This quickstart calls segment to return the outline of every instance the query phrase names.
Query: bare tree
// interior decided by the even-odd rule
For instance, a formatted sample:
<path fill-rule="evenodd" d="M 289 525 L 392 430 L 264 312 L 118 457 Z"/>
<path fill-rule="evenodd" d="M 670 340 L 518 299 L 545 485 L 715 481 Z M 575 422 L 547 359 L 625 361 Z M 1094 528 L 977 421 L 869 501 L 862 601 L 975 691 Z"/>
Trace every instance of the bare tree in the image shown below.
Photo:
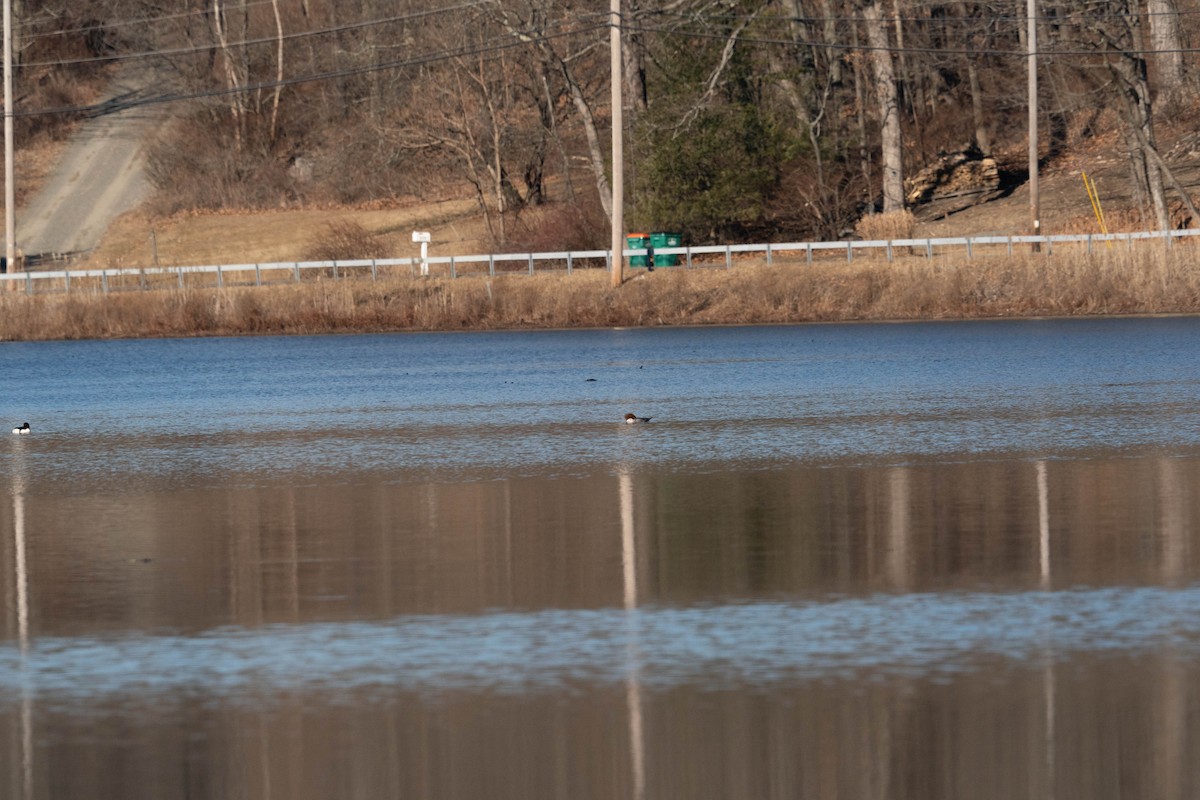
<path fill-rule="evenodd" d="M 213 30 L 220 47 L 223 71 L 229 92 L 228 96 L 229 108 L 232 119 L 236 146 L 240 150 L 242 146 L 244 125 L 244 98 L 238 90 L 245 83 L 239 72 L 239 63 L 235 58 L 229 44 L 229 38 L 227 34 L 227 24 L 223 0 L 212 0 L 212 20 Z"/>
<path fill-rule="evenodd" d="M 882 172 L 883 208 L 884 213 L 903 209 L 905 205 L 903 182 L 902 150 L 902 139 L 898 98 L 895 75 L 892 62 L 892 51 L 887 30 L 882 18 L 879 2 L 876 0 L 863 9 L 862 14 L 866 27 L 875 75 L 874 88 L 878 105 L 881 129 L 881 140 L 880 147 Z"/>
<path fill-rule="evenodd" d="M 270 124 L 270 140 L 273 144 L 276 141 L 279 109 L 284 71 L 284 49 L 283 26 L 279 5 L 279 0 L 272 0 L 272 9 L 276 28 L 277 40 L 277 59 L 276 84 L 274 91 Z"/>
<path fill-rule="evenodd" d="M 1141 15 L 1132 3 L 1137 0 L 1110 0 L 1101 7 L 1090 9 L 1092 23 L 1077 29 L 1084 32 L 1080 41 L 1096 50 L 1101 71 L 1094 76 L 1099 83 L 1098 90 L 1106 92 L 1120 114 L 1135 188 L 1149 205 L 1155 225 L 1164 230 L 1170 227 L 1164 180 L 1165 163 L 1158 154 L 1154 126 L 1153 102 L 1149 82 Z"/>

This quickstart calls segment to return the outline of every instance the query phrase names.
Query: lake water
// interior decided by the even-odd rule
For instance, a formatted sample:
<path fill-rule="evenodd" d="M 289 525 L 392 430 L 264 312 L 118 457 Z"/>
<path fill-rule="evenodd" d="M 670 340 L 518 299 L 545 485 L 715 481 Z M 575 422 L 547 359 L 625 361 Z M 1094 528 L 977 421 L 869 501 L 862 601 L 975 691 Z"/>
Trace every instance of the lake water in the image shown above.
<path fill-rule="evenodd" d="M 507 798 L 1191 798 L 1200 795 L 1200 319 L 1143 319 L 0 344 L 0 409 L 11 424 L 29 420 L 34 433 L 1 439 L 0 578 L 6 605 L 0 652 L 0 797 L 64 800 Z M 623 425 L 625 411 L 655 418 L 648 425 Z"/>

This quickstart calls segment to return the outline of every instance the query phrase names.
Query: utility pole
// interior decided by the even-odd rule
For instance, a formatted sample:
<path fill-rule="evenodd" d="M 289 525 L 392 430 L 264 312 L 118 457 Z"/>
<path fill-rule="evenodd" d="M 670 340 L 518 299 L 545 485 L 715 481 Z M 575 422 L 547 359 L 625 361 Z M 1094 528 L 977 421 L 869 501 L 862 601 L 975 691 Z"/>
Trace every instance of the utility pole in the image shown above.
<path fill-rule="evenodd" d="M 623 141 L 622 53 L 621 24 L 621 0 L 610 0 L 610 46 L 612 150 L 611 281 L 613 287 L 619 287 L 623 283 L 624 263 L 624 242 L 623 201 L 624 186 Z"/>
<path fill-rule="evenodd" d="M 1031 225 L 1033 235 L 1040 235 L 1040 214 L 1038 148 L 1038 92 L 1037 69 L 1037 11 L 1036 0 L 1027 0 L 1028 96 L 1029 174 Z M 1035 242 L 1033 248 L 1035 252 L 1041 249 Z"/>
<path fill-rule="evenodd" d="M 5 199 L 6 258 L 5 265 L 7 273 L 15 271 L 16 260 L 15 221 L 14 154 L 13 130 L 12 25 L 11 0 L 3 0 L 3 42 L 4 122 Z"/>

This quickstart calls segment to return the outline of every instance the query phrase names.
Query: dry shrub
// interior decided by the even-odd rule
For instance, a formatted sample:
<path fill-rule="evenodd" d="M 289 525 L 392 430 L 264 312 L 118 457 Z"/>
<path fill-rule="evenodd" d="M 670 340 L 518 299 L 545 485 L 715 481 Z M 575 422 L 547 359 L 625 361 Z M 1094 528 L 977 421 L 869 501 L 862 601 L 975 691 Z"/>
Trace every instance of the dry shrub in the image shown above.
<path fill-rule="evenodd" d="M 607 248 L 610 233 L 606 216 L 597 201 L 583 201 L 578 198 L 576 202 L 549 204 L 526 209 L 517 217 L 505 248 L 509 252 L 556 252 L 572 250 L 586 250 Z"/>
<path fill-rule="evenodd" d="M 165 126 L 147 146 L 147 177 L 156 190 L 153 205 L 157 213 L 166 216 L 184 211 L 203 210 L 276 208 L 297 200 L 295 181 L 288 171 L 286 162 L 276 156 L 261 138 L 266 134 L 257 130 L 249 133 L 239 146 L 233 138 L 238 128 L 227 119 L 227 112 L 214 108 L 206 108 L 176 120 Z"/>
<path fill-rule="evenodd" d="M 380 258 L 388 256 L 386 244 L 359 223 L 351 220 L 336 220 L 327 224 L 324 231 L 318 234 L 308 243 L 303 252 L 303 259 L 314 261 L 326 261 Z"/>
<path fill-rule="evenodd" d="M 865 215 L 855 225 L 855 233 L 861 240 L 888 240 L 907 239 L 912 237 L 915 226 L 915 218 L 911 211 L 906 209 L 897 211 Z"/>
<path fill-rule="evenodd" d="M 317 118 L 304 121 L 304 126 L 321 127 L 325 143 L 320 147 L 305 152 L 305 159 L 311 167 L 311 176 L 303 188 L 310 200 L 357 205 L 390 200 L 409 194 L 437 195 L 436 177 L 445 160 L 435 153 L 425 152 L 420 159 L 405 160 L 404 151 L 393 146 L 386 138 L 379 135 L 375 125 L 351 120 L 334 126 Z"/>
<path fill-rule="evenodd" d="M 38 103 L 38 107 L 71 109 L 86 106 L 97 99 L 100 80 L 94 80 L 90 83 L 73 79 L 71 75 L 51 74 L 43 81 L 37 84 L 35 92 L 36 99 L 30 98 L 25 101 L 31 104 Z M 43 138 L 55 141 L 64 139 L 72 133 L 82 116 L 78 111 L 61 114 L 35 114 L 19 118 L 16 133 L 24 143 L 34 143 Z"/>
<path fill-rule="evenodd" d="M 789 167 L 781 179 L 778 188 L 767 201 L 766 218 L 785 240 L 799 241 L 814 240 L 835 240 L 851 229 L 861 213 L 866 186 L 861 171 L 842 162 L 827 163 L 820 172 L 813 160 L 801 159 Z"/>

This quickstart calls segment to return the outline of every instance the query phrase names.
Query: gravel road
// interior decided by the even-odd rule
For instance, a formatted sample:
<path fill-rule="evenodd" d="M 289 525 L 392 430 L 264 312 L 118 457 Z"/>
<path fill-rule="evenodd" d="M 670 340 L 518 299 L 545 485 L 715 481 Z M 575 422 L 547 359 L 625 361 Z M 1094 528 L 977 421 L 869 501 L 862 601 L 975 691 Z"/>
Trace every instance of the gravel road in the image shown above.
<path fill-rule="evenodd" d="M 137 106 L 137 102 L 144 94 L 148 85 L 145 72 L 129 71 L 118 77 L 96 116 L 86 121 L 73 137 L 61 161 L 44 186 L 16 216 L 18 249 L 28 257 L 83 252 L 96 247 L 112 220 L 135 207 L 146 197 L 149 186 L 144 173 L 143 143 L 164 117 L 162 105 Z"/>

